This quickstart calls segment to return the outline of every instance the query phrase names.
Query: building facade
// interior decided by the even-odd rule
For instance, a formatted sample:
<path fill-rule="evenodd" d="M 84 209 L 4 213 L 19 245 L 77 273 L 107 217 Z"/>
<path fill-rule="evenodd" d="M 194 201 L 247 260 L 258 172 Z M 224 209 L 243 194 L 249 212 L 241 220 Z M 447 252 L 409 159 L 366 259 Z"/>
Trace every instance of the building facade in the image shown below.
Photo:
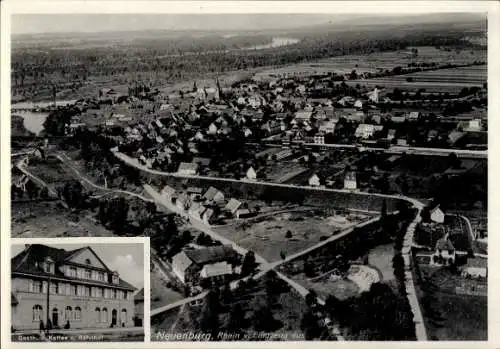
<path fill-rule="evenodd" d="M 12 310 L 12 325 L 15 330 L 39 330 L 42 321 L 45 327 L 50 322 L 51 328 L 68 328 L 73 329 L 123 327 L 134 327 L 134 296 L 135 287 L 122 280 L 116 271 L 110 270 L 93 250 L 89 246 L 70 251 L 55 248 L 43 245 L 26 245 L 25 249 L 11 260 L 11 281 L 12 295 L 17 302 L 11 302 Z"/>

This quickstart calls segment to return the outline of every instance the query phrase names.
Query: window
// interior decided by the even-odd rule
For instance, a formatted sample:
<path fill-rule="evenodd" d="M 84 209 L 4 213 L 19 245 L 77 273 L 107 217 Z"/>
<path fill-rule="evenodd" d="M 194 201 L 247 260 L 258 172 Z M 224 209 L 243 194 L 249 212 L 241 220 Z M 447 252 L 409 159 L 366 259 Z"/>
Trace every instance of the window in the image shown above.
<path fill-rule="evenodd" d="M 71 277 L 76 277 L 77 270 L 76 267 L 70 267 L 68 270 L 68 276 Z"/>
<path fill-rule="evenodd" d="M 101 322 L 107 322 L 108 320 L 108 313 L 107 308 L 103 308 L 101 314 Z"/>
<path fill-rule="evenodd" d="M 66 283 L 66 288 L 65 292 L 66 290 L 66 295 L 70 295 L 72 294 L 71 292 L 72 288 L 71 290 L 72 285 L 68 283 L 67 285 Z"/>
<path fill-rule="evenodd" d="M 112 291 L 112 297 L 113 299 L 117 299 L 118 298 L 117 295 L 117 291 L 118 290 L 114 289 Z"/>
<path fill-rule="evenodd" d="M 101 298 L 103 297 L 103 288 L 96 288 L 96 297 Z"/>
<path fill-rule="evenodd" d="M 42 318 L 42 306 L 37 304 L 33 306 L 33 321 L 40 321 Z"/>
<path fill-rule="evenodd" d="M 99 272 L 98 279 L 99 281 L 103 281 L 103 282 L 105 281 L 104 272 Z"/>
<path fill-rule="evenodd" d="M 59 283 L 58 290 L 58 294 L 61 295 L 65 294 L 67 285 L 63 283 Z"/>
<path fill-rule="evenodd" d="M 77 321 L 81 320 L 81 308 L 79 307 L 75 307 L 75 312 L 74 317 L 75 315 L 75 320 L 79 320 Z"/>
<path fill-rule="evenodd" d="M 51 282 L 50 285 L 50 294 L 57 294 L 58 292 L 58 284 L 55 282 Z"/>
<path fill-rule="evenodd" d="M 95 310 L 95 315 L 96 323 L 99 323 L 101 320 L 101 312 L 99 307 L 98 306 Z"/>
<path fill-rule="evenodd" d="M 37 293 L 41 293 L 42 291 L 42 283 L 41 281 L 33 280 L 31 284 L 31 292 Z"/>
<path fill-rule="evenodd" d="M 77 286 L 75 285 L 71 285 L 70 294 L 70 295 L 75 296 L 77 295 Z"/>
<path fill-rule="evenodd" d="M 127 291 L 123 291 L 124 293 L 124 299 L 128 300 L 129 298 L 129 292 Z"/>
<path fill-rule="evenodd" d="M 121 312 L 120 321 L 122 324 L 126 324 L 127 320 L 127 311 L 126 309 L 122 309 Z"/>
<path fill-rule="evenodd" d="M 87 286 L 84 286 L 84 294 L 86 297 L 90 297 L 90 295 L 91 287 Z"/>
<path fill-rule="evenodd" d="M 91 260 L 87 258 L 85 261 L 85 262 L 87 265 L 91 265 Z"/>
<path fill-rule="evenodd" d="M 89 270 L 85 270 L 85 278 L 87 279 L 91 279 L 91 271 Z"/>
<path fill-rule="evenodd" d="M 67 320 L 71 320 L 73 319 L 72 316 L 73 315 L 72 308 L 71 306 L 67 306 L 65 310 L 65 319 Z"/>

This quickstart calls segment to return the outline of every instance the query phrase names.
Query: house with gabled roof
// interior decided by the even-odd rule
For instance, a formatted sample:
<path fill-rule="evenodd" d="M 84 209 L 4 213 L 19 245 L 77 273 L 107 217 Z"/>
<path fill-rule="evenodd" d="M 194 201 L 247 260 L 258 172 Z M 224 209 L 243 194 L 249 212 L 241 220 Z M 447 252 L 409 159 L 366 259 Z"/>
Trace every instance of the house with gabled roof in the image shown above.
<path fill-rule="evenodd" d="M 194 286 L 205 280 L 209 279 L 213 282 L 222 284 L 229 277 L 233 274 L 233 267 L 238 263 L 240 256 L 230 245 L 220 245 L 200 249 L 184 250 L 179 253 L 172 258 L 172 268 L 173 272 L 179 279 L 183 283 L 190 286 Z"/>
<path fill-rule="evenodd" d="M 205 224 L 210 224 L 212 219 L 214 216 L 214 210 L 211 208 L 207 208 L 202 212 L 201 217 L 201 218 Z"/>
<path fill-rule="evenodd" d="M 103 329 L 113 327 L 134 327 L 135 308 L 133 296 L 136 287 L 122 279 L 117 271 L 111 269 L 95 251 L 91 246 L 85 246 L 71 250 L 39 244 L 26 245 L 24 249 L 11 259 L 11 293 L 15 298 L 16 302 L 12 302 L 11 323 L 12 327 L 17 330 L 39 330 L 41 322 L 45 323 L 49 318 L 53 328 L 60 328 L 69 323 L 72 329 Z"/>
<path fill-rule="evenodd" d="M 224 194 L 220 191 L 214 187 L 210 187 L 205 193 L 202 198 L 206 200 L 205 201 L 210 203 L 213 202 L 220 202 L 224 201 Z"/>
<path fill-rule="evenodd" d="M 197 175 L 198 173 L 198 164 L 194 163 L 191 163 L 181 162 L 178 168 L 177 174 L 187 175 Z"/>
<path fill-rule="evenodd" d="M 246 178 L 251 181 L 256 180 L 257 176 L 256 171 L 252 168 L 254 167 L 250 167 L 247 171 L 246 174 Z"/>
<path fill-rule="evenodd" d="M 436 205 L 436 206 L 429 210 L 430 218 L 432 222 L 439 223 L 441 224 L 444 223 L 445 216 L 444 212 L 440 209 L 440 205 Z"/>
<path fill-rule="evenodd" d="M 309 179 L 308 184 L 309 182 L 309 186 L 312 186 L 317 187 L 321 185 L 320 183 L 320 179 L 317 174 L 313 174 Z"/>
<path fill-rule="evenodd" d="M 232 198 L 231 198 L 224 208 L 223 210 L 231 216 L 236 218 L 237 220 L 239 217 L 239 209 L 242 204 L 239 200 Z"/>
<path fill-rule="evenodd" d="M 166 200 L 171 201 L 175 197 L 176 191 L 175 189 L 167 185 L 164 185 L 166 186 L 162 189 L 161 194 Z"/>

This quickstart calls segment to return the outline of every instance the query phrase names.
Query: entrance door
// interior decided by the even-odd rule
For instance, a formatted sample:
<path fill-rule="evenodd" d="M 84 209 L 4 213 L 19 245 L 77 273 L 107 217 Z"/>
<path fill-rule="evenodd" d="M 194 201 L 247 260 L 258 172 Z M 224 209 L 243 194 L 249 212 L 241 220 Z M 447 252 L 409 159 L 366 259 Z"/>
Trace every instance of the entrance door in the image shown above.
<path fill-rule="evenodd" d="M 54 308 L 52 312 L 52 324 L 54 328 L 58 327 L 59 326 L 58 323 L 58 309 L 56 308 Z"/>
<path fill-rule="evenodd" d="M 112 311 L 112 320 L 111 324 L 113 327 L 116 326 L 117 322 L 117 311 L 118 310 L 114 309 Z"/>

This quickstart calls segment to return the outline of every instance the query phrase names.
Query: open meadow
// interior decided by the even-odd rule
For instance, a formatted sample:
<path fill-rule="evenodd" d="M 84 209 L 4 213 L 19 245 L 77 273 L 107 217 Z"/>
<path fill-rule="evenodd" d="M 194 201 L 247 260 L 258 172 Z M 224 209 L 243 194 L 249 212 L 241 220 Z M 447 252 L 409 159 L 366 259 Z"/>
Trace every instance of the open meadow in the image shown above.
<path fill-rule="evenodd" d="M 234 225 L 222 226 L 217 226 L 216 231 L 225 237 L 229 238 L 246 248 L 262 256 L 269 261 L 278 261 L 284 256 L 290 255 L 312 246 L 320 242 L 320 237 L 328 237 L 341 230 L 349 228 L 363 220 L 367 219 L 368 215 L 358 214 L 349 214 L 345 216 L 333 213 L 331 214 L 321 211 L 311 210 L 312 211 L 299 213 L 289 212 L 279 213 L 261 220 L 241 221 Z M 286 234 L 289 230 L 290 234 Z"/>
<path fill-rule="evenodd" d="M 346 55 L 322 59 L 314 62 L 301 63 L 278 68 L 274 68 L 262 71 L 255 74 L 255 79 L 262 79 L 272 75 L 290 75 L 325 74 L 330 73 L 343 74 L 350 73 L 353 69 L 358 73 L 374 73 L 387 70 L 391 70 L 396 66 L 406 67 L 410 64 L 424 62 L 434 62 L 438 64 L 466 64 L 471 63 L 477 60 L 486 60 L 485 52 L 462 50 L 458 52 L 454 50 L 449 51 L 428 46 L 421 46 L 419 47 L 412 47 L 418 50 L 418 55 L 413 55 L 411 51 L 412 46 L 404 50 L 400 50 L 381 52 L 377 52 L 366 54 Z"/>

